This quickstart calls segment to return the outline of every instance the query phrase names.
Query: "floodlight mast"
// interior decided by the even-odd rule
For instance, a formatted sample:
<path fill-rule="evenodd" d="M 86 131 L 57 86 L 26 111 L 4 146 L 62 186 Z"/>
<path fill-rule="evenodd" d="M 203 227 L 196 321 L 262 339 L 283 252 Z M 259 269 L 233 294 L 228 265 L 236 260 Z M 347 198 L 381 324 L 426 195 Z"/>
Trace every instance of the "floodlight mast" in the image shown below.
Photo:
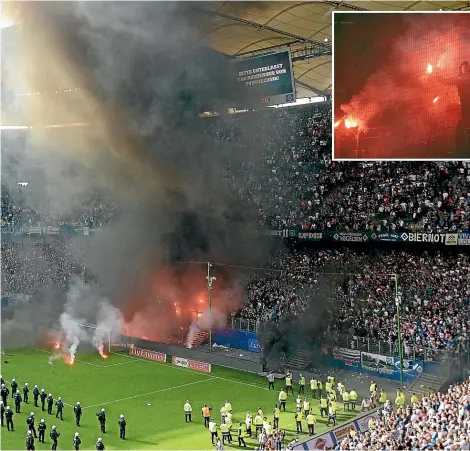
<path fill-rule="evenodd" d="M 209 315 L 209 351 L 212 352 L 212 297 L 211 293 L 213 283 L 216 279 L 217 278 L 210 275 L 210 270 L 212 266 L 211 262 L 207 262 L 207 278 L 206 276 L 207 281 L 208 293 Z"/>

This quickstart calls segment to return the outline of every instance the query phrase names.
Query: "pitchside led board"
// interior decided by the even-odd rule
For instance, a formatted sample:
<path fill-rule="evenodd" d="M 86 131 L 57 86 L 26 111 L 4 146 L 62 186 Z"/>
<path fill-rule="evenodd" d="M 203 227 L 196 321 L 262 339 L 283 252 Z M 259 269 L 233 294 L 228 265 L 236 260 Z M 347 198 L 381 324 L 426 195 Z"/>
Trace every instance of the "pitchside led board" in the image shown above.
<path fill-rule="evenodd" d="M 333 159 L 338 160 L 443 160 L 470 159 L 470 12 L 430 12 L 333 12 Z"/>
<path fill-rule="evenodd" d="M 295 90 L 292 67 L 291 53 L 289 48 L 284 48 L 271 53 L 244 59 L 235 60 L 235 65 L 237 72 L 237 78 L 238 82 L 242 87 L 242 98 L 240 102 L 244 107 L 254 107 L 267 106 L 279 104 L 291 103 L 296 101 Z"/>

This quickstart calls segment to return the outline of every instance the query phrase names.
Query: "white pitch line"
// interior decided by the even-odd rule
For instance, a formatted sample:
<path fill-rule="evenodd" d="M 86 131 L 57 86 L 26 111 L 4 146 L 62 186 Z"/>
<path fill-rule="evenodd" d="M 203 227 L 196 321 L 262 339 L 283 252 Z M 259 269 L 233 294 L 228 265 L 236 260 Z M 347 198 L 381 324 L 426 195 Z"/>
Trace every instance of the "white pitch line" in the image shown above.
<path fill-rule="evenodd" d="M 127 364 L 133 363 L 134 362 L 129 362 L 128 361 L 124 362 L 116 363 L 104 365 L 100 365 L 100 367 L 105 368 L 115 366 Z"/>
<path fill-rule="evenodd" d="M 75 359 L 75 362 L 78 362 L 100 368 L 105 368 L 113 366 L 121 365 L 131 363 L 133 362 L 122 362 L 110 364 L 102 365 L 84 361 L 79 359 Z M 50 354 L 55 354 L 52 352 L 48 351 L 38 348 L 31 348 L 31 349 L 45 353 Z"/>
<path fill-rule="evenodd" d="M 119 402 L 140 397 L 173 390 L 188 386 L 210 381 L 215 378 L 209 378 L 203 380 L 192 382 L 171 387 L 141 394 L 136 395 L 105 402 L 89 406 L 82 407 L 83 409 L 87 409 L 95 407 L 99 407 L 105 405 L 111 404 L 112 403 Z"/>
<path fill-rule="evenodd" d="M 99 365 L 89 362 L 84 361 L 77 359 L 75 359 L 75 362 L 78 362 L 86 364 L 97 367 L 103 367 L 103 365 Z M 38 348 L 31 347 L 31 349 L 41 352 L 46 353 L 52 355 L 55 353 Z"/>
<path fill-rule="evenodd" d="M 269 388 L 263 387 L 258 385 L 232 379 L 216 376 L 210 376 L 206 373 L 200 372 L 186 368 L 174 365 L 170 366 L 165 365 L 164 367 L 167 367 L 184 371 L 189 372 L 192 374 L 196 374 L 205 377 L 211 377 L 211 379 L 217 379 L 229 382 L 237 383 L 259 389 L 264 390 L 269 390 Z M 131 359 L 135 361 L 150 363 L 161 365 L 161 362 L 154 361 L 149 359 L 141 358 L 130 355 L 115 353 L 117 355 Z"/>

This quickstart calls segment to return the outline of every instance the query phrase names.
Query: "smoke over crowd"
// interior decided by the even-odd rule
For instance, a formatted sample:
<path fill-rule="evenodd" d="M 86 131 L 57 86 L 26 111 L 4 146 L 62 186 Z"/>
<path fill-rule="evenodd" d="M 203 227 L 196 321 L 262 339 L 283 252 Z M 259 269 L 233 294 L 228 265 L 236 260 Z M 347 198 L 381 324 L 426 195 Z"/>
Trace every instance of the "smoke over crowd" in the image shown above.
<path fill-rule="evenodd" d="M 149 336 L 180 328 L 181 322 L 175 312 L 174 303 L 189 310 L 194 292 L 186 289 L 184 280 L 198 278 L 207 288 L 203 269 L 196 277 L 192 270 L 168 269 L 175 261 L 199 260 L 256 262 L 263 258 L 265 251 L 259 239 L 257 219 L 253 211 L 227 188 L 222 178 L 229 151 L 206 136 L 198 113 L 208 110 L 225 110 L 237 96 L 237 86 L 227 59 L 211 50 L 206 37 L 210 28 L 210 17 L 190 4 L 176 3 L 81 3 L 27 3 L 21 5 L 23 25 L 3 41 L 5 58 L 2 69 L 7 84 L 3 94 L 8 123 L 33 125 L 26 142 L 8 141 L 3 144 L 2 174 L 4 183 L 14 188 L 19 181 L 27 180 L 32 209 L 40 202 L 54 212 L 73 208 L 80 196 L 89 191 L 103 193 L 119 205 L 119 214 L 105 231 L 86 238 L 80 263 L 94 281 L 93 288 L 70 286 L 59 295 L 53 289 L 39 294 L 34 301 L 18 309 L 2 329 L 5 346 L 36 343 L 38 328 L 58 328 L 68 336 L 67 351 L 72 354 L 79 340 L 89 341 L 100 347 L 104 338 L 88 334 L 76 324 L 99 324 L 110 318 L 114 324 L 102 328 L 116 333 L 122 323 Z M 217 310 L 225 314 L 241 299 L 228 292 L 218 294 Z M 22 92 L 41 92 L 19 104 L 13 100 Z M 236 158 L 251 159 L 256 150 L 247 149 Z M 53 129 L 41 127 L 54 124 L 87 125 Z M 25 331 L 18 342 L 10 331 Z M 202 301 L 207 307 L 207 291 Z M 158 298 L 165 304 L 158 308 Z"/>
<path fill-rule="evenodd" d="M 455 129 L 461 120 L 461 104 L 465 102 L 459 98 L 458 88 L 459 68 L 463 61 L 470 61 L 470 18 L 465 14 L 369 14 L 364 16 L 349 14 L 335 15 L 335 147 L 335 155 L 342 158 L 340 140 L 348 133 L 362 132 L 364 137 L 362 144 L 370 158 L 423 158 L 423 151 L 433 152 L 432 139 L 441 150 L 441 154 L 434 157 L 452 157 L 458 146 L 455 140 Z"/>

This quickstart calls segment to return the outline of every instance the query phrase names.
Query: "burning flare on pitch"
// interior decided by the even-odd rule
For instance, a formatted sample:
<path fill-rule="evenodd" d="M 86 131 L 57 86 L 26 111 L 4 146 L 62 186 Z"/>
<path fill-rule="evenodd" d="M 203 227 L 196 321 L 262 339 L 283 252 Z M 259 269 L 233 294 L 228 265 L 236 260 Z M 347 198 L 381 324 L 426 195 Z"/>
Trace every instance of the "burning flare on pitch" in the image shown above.
<path fill-rule="evenodd" d="M 104 344 L 102 343 L 98 345 L 97 348 L 100 356 L 105 359 L 109 357 L 104 353 Z"/>
<path fill-rule="evenodd" d="M 433 65 L 429 63 L 428 62 L 426 69 L 426 73 L 431 74 L 433 73 Z"/>

